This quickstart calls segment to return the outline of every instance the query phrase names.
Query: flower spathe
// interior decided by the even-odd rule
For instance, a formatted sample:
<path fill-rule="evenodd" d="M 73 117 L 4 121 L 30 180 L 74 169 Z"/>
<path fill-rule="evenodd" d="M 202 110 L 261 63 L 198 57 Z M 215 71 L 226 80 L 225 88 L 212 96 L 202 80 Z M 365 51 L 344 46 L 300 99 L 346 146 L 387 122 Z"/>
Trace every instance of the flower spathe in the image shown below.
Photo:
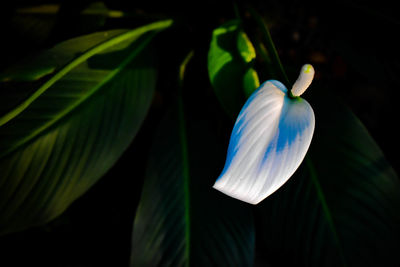
<path fill-rule="evenodd" d="M 300 75 L 292 88 L 292 93 L 296 98 L 289 98 L 287 89 L 281 82 L 274 80 L 269 80 L 263 83 L 249 98 L 243 107 L 235 123 L 231 136 L 225 165 L 223 170 L 213 187 L 218 190 L 230 196 L 252 204 L 257 204 L 281 187 L 293 174 L 299 166 L 304 158 L 310 145 L 314 130 L 315 122 L 314 112 L 307 101 L 299 97 L 311 83 L 315 72 L 311 65 L 307 64 L 302 67 Z"/>

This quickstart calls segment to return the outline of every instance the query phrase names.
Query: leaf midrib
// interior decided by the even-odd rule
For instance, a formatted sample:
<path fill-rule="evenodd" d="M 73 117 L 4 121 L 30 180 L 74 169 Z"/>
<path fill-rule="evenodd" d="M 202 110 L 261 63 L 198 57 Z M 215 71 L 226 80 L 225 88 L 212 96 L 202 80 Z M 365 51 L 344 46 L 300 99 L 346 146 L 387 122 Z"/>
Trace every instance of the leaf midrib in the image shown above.
<path fill-rule="evenodd" d="M 128 39 L 135 37 L 138 38 L 145 33 L 154 30 L 160 30 L 169 27 L 172 23 L 172 19 L 158 22 L 121 34 L 95 46 L 66 65 L 36 91 L 31 96 L 18 106 L 0 118 L 0 127 L 14 118 L 23 111 L 49 88 L 68 73 L 72 69 L 94 55 Z M 40 134 L 44 132 L 57 122 L 70 113 L 96 93 L 102 86 L 118 74 L 128 63 L 132 61 L 135 57 L 151 40 L 157 32 L 154 31 L 133 51 L 121 63 L 118 67 L 109 73 L 103 81 L 94 87 L 83 97 L 69 106 L 51 120 L 49 121 L 15 144 L 8 149 L 0 153 L 0 158 L 4 157 Z"/>
<path fill-rule="evenodd" d="M 185 266 L 190 266 L 190 252 L 191 248 L 190 244 L 191 240 L 191 231 L 190 194 L 190 188 L 189 184 L 190 178 L 189 165 L 188 142 L 186 132 L 186 128 L 184 112 L 183 98 L 182 94 L 183 84 L 185 73 L 187 65 L 190 61 L 193 56 L 193 51 L 190 51 L 185 58 L 180 66 L 179 71 L 179 83 L 178 90 L 179 88 L 178 107 L 179 133 L 179 136 L 181 145 L 182 167 L 183 182 L 184 198 L 184 214 L 186 223 L 185 224 L 185 238 L 186 242 L 185 247 Z"/>

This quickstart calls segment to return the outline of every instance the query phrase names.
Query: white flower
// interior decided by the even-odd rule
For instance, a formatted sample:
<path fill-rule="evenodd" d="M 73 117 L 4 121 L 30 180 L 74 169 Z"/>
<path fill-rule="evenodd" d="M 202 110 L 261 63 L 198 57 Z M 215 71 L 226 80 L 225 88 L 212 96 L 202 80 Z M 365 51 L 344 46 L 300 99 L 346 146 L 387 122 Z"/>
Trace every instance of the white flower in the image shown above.
<path fill-rule="evenodd" d="M 225 167 L 213 187 L 218 190 L 230 196 L 252 204 L 257 204 L 278 189 L 292 176 L 303 160 L 310 145 L 314 130 L 315 122 L 314 112 L 307 101 L 299 97 L 311 83 L 315 72 L 311 65 L 307 64 L 303 66 L 299 77 L 293 86 L 292 93 L 296 98 L 289 98 L 287 89 L 281 82 L 274 80 L 266 81 L 252 94 L 243 107 L 235 123 L 230 140 Z"/>

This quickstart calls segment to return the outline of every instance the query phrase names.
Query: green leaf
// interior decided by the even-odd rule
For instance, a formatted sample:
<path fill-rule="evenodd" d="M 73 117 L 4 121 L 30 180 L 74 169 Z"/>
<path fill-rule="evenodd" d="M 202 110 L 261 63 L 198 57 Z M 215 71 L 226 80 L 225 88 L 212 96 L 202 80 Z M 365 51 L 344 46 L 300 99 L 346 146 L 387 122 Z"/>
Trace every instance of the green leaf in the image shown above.
<path fill-rule="evenodd" d="M 248 204 L 227 197 L 212 189 L 212 185 L 220 170 L 221 160 L 224 156 L 215 140 L 215 136 L 206 123 L 194 123 L 185 135 L 189 137 L 188 144 L 180 137 L 177 113 L 170 114 L 168 118 L 161 124 L 152 149 L 143 190 L 135 220 L 132 241 L 131 266 L 252 266 L 254 251 L 254 229 L 251 208 Z"/>
<path fill-rule="evenodd" d="M 225 152 L 217 142 L 215 132 L 208 122 L 194 119 L 186 119 L 181 99 L 176 108 L 169 112 L 161 124 L 154 138 L 153 146 L 150 150 L 150 154 L 145 181 L 134 224 L 132 240 L 131 266 L 251 266 L 253 262 L 254 250 L 254 227 L 251 206 L 245 203 L 229 198 L 213 189 L 212 186 L 221 169 L 225 156 Z"/>
<path fill-rule="evenodd" d="M 43 60 L 25 64 L 27 74 L 33 67 L 53 66 L 57 70 L 26 98 L 13 109 L 1 111 L 0 144 L 0 233 L 6 233 L 45 223 L 62 213 L 72 202 L 88 190 L 115 162 L 127 147 L 137 132 L 150 106 L 156 79 L 155 61 L 153 57 L 154 49 L 148 45 L 157 32 L 169 26 L 172 21 L 162 21 L 133 30 L 119 30 L 92 34 L 67 41 L 38 57 Z M 19 85 L 1 96 L 1 102 L 15 102 L 21 92 Z M 22 93 L 28 90 L 23 88 Z"/>
<path fill-rule="evenodd" d="M 232 117 L 236 117 L 240 110 L 241 106 L 244 101 L 245 97 L 247 97 L 259 86 L 259 82 L 257 74 L 253 69 L 254 60 L 256 55 L 255 50 L 253 46 L 241 27 L 240 20 L 231 20 L 213 31 L 212 38 L 208 54 L 208 67 L 209 77 L 218 98 L 226 112 Z"/>
<path fill-rule="evenodd" d="M 310 101 L 316 114 L 316 128 L 310 151 L 301 167 L 287 184 L 263 202 L 258 208 L 263 244 L 261 252 L 269 261 L 281 266 L 398 266 L 400 262 L 398 255 L 400 235 L 400 186 L 399 179 L 384 157 L 381 151 L 358 119 L 342 104 L 335 98 L 320 93 L 315 89 Z"/>

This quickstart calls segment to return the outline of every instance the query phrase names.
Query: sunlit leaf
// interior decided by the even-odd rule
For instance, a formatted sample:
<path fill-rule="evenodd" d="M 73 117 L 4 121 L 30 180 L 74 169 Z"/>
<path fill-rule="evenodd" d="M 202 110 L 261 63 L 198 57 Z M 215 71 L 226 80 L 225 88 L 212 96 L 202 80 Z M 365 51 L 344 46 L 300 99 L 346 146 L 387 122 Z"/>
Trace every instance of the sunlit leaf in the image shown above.
<path fill-rule="evenodd" d="M 137 132 L 147 112 L 152 98 L 156 77 L 154 50 L 149 44 L 157 32 L 171 25 L 171 21 L 163 21 L 144 26 L 135 30 L 119 30 L 92 34 L 67 41 L 44 53 L 36 60 L 23 65 L 26 73 L 33 69 L 52 66 L 55 70 L 52 75 L 40 82 L 39 86 L 21 102 L 17 103 L 13 109 L 1 110 L 0 126 L 0 234 L 22 229 L 47 222 L 61 213 L 76 199 L 88 190 L 115 162 L 130 143 Z M 18 95 L 27 91 L 15 82 L 15 91 L 8 88 L 7 93 L 1 96 L 1 102 L 14 102 Z M 26 86 L 38 85 L 34 83 L 22 83 Z M 10 81 L 16 76 L 10 75 Z"/>
<path fill-rule="evenodd" d="M 253 46 L 241 27 L 239 20 L 233 20 L 226 23 L 214 30 L 208 54 L 208 67 L 209 77 L 218 98 L 227 113 L 232 117 L 236 117 L 245 98 L 249 96 L 255 89 L 259 87 L 259 82 L 257 74 L 253 69 L 253 64 L 256 54 Z"/>

